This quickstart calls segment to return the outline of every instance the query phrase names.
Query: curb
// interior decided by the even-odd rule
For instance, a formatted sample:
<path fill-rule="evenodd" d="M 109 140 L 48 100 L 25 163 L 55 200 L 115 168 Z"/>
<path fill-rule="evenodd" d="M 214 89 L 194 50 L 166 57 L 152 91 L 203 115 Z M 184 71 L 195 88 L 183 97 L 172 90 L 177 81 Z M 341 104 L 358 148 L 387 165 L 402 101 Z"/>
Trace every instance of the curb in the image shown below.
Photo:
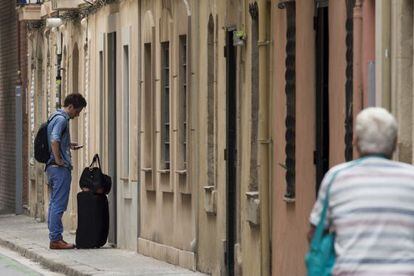
<path fill-rule="evenodd" d="M 94 274 L 88 274 L 72 268 L 68 266 L 48 259 L 34 252 L 34 250 L 30 250 L 11 242 L 4 239 L 0 237 L 0 245 L 1 245 L 20 254 L 25 257 L 41 264 L 41 265 L 54 272 L 62 273 L 66 275 L 73 276 L 89 276 Z"/>

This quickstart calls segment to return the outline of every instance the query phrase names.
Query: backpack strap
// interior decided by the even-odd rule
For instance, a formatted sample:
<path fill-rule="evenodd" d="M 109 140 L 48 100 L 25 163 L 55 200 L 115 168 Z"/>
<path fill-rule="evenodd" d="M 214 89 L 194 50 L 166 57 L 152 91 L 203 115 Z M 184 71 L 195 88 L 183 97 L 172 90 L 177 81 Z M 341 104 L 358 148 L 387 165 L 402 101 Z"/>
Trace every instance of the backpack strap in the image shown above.
<path fill-rule="evenodd" d="M 61 116 L 65 118 L 66 119 L 64 116 L 64 115 L 61 114 L 57 112 L 55 113 L 48 119 L 48 122 L 49 124 L 51 120 L 57 116 Z"/>
<path fill-rule="evenodd" d="M 48 124 L 57 116 L 61 116 L 65 118 L 65 119 L 67 118 L 63 115 L 59 113 L 56 113 L 54 114 L 49 118 L 47 122 Z M 61 134 L 62 136 L 63 134 L 64 132 L 65 134 L 67 127 L 67 125 L 66 125 Z"/>
<path fill-rule="evenodd" d="M 57 116 L 61 116 L 65 118 L 65 119 L 67 118 L 63 115 L 59 113 L 57 113 L 53 114 L 48 120 L 47 123 L 48 126 L 50 122 Z M 51 151 L 51 142 L 49 138 L 49 134 L 47 132 L 48 147 L 50 153 Z M 66 131 L 67 129 L 67 125 L 68 125 L 67 123 L 61 134 L 62 137 L 63 135 Z M 47 167 L 48 166 L 45 166 L 45 171 Z"/>

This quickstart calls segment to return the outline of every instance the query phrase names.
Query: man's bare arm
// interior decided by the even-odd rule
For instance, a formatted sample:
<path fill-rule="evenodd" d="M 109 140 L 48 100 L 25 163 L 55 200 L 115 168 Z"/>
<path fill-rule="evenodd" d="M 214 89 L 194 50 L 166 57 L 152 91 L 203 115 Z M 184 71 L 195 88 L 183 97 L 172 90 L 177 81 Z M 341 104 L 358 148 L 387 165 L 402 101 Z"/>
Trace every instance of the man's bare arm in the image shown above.
<path fill-rule="evenodd" d="M 54 154 L 55 161 L 57 165 L 62 166 L 64 165 L 64 163 L 60 153 L 60 143 L 56 141 L 52 141 L 51 145 L 53 156 Z"/>

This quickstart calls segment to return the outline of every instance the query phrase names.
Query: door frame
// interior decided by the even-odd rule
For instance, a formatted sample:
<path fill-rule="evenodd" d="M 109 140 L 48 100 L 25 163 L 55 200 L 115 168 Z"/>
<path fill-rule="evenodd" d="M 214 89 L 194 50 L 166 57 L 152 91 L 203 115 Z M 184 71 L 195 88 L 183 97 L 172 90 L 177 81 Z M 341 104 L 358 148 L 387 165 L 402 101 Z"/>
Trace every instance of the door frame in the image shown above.
<path fill-rule="evenodd" d="M 315 189 L 317 194 L 322 180 L 329 167 L 329 14 L 328 1 L 320 1 L 315 3 L 315 16 L 314 20 L 315 38 L 315 69 L 316 75 L 315 104 L 315 115 L 316 121 L 315 142 L 314 163 L 316 167 L 316 176 Z"/>
<path fill-rule="evenodd" d="M 237 29 L 234 27 L 226 27 L 226 44 L 225 48 L 226 66 L 226 152 L 225 157 L 227 161 L 226 164 L 226 241 L 227 239 L 225 262 L 226 263 L 227 275 L 233 276 L 235 271 L 235 266 L 234 258 L 235 254 L 234 249 L 237 239 L 237 229 L 236 225 L 237 219 L 237 150 L 237 55 L 236 48 L 233 44 L 233 33 Z"/>
<path fill-rule="evenodd" d="M 108 131 L 108 142 L 107 147 L 108 151 L 108 172 L 112 179 L 112 191 L 108 197 L 109 203 L 110 223 L 108 241 L 111 243 L 116 245 L 117 241 L 117 171 L 117 99 L 116 97 L 117 83 L 117 33 L 118 32 L 115 31 L 107 33 L 107 87 L 108 111 L 107 115 Z M 115 51 L 111 54 L 112 49 Z"/>

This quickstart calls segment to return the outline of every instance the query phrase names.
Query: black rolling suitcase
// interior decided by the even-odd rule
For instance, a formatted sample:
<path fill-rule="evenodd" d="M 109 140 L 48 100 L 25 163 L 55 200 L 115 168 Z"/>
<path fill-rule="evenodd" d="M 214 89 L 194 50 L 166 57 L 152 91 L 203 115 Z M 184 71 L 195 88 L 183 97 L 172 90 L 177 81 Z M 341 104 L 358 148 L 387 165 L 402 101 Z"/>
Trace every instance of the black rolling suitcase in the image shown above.
<path fill-rule="evenodd" d="M 107 196 L 104 194 L 96 194 L 90 191 L 82 191 L 77 194 L 78 212 L 78 227 L 76 233 L 76 248 L 98 248 L 104 245 L 107 241 L 109 229 L 109 212 Z"/>

